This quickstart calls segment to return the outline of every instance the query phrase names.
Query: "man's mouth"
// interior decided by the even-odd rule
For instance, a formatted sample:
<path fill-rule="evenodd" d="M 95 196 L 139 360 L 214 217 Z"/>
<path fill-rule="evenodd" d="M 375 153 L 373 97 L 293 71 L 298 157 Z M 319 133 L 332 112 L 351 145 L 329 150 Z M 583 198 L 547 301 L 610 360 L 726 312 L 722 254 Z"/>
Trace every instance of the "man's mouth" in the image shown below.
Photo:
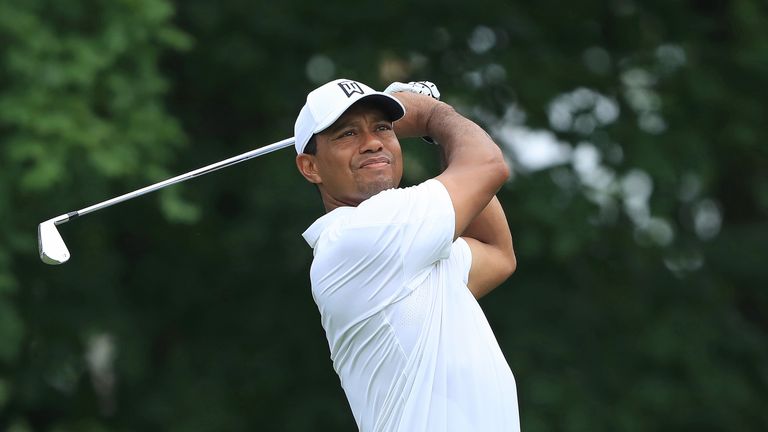
<path fill-rule="evenodd" d="M 371 158 L 364 161 L 360 166 L 360 168 L 374 168 L 383 167 L 389 165 L 390 163 L 389 159 L 385 157 L 374 157 L 376 158 Z"/>

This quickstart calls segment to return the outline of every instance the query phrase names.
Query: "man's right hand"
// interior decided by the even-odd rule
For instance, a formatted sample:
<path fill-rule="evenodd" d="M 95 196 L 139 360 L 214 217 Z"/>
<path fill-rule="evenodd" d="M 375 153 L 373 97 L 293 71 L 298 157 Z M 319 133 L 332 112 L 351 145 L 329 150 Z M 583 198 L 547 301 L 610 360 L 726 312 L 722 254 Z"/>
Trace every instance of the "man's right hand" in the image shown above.
<path fill-rule="evenodd" d="M 436 100 L 440 100 L 440 93 L 436 85 L 429 81 L 413 81 L 408 83 L 394 82 L 383 91 L 388 94 L 392 94 L 400 92 L 407 92 L 429 96 Z M 435 140 L 431 137 L 425 135 L 421 138 L 426 142 L 432 144 L 437 144 Z"/>
<path fill-rule="evenodd" d="M 391 95 L 395 97 L 402 103 L 406 111 L 405 116 L 394 123 L 395 132 L 398 138 L 420 137 L 430 135 L 428 131 L 429 121 L 434 112 L 439 109 L 452 109 L 448 105 L 433 98 L 422 94 L 407 92 L 396 92 Z"/>
<path fill-rule="evenodd" d="M 398 82 L 394 82 L 387 87 L 383 93 L 392 94 L 399 92 L 406 92 L 420 94 L 432 97 L 433 99 L 440 100 L 440 93 L 436 85 L 429 81 L 417 81 L 406 83 Z"/>

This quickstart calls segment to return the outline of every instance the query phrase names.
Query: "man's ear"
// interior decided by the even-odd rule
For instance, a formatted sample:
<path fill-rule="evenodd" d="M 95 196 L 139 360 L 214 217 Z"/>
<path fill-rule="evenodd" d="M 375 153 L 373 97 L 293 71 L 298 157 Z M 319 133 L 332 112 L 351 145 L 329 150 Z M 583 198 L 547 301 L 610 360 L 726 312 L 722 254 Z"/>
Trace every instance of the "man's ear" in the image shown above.
<path fill-rule="evenodd" d="M 301 153 L 296 156 L 296 164 L 299 171 L 309 182 L 317 184 L 322 183 L 322 180 L 318 171 L 316 157 L 313 155 Z"/>

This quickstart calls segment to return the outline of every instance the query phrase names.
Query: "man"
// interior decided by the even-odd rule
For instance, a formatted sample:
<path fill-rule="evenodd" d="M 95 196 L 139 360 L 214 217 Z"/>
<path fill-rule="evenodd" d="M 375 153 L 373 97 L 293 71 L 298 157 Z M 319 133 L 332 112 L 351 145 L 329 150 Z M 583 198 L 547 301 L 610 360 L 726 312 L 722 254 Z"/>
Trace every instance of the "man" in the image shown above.
<path fill-rule="evenodd" d="M 501 207 L 494 195 L 508 177 L 508 169 L 497 146 L 480 127 L 455 112 L 449 105 L 418 93 L 419 84 L 399 85 L 404 90 L 393 95 L 377 92 L 360 82 L 336 79 L 311 92 L 297 119 L 295 129 L 298 169 L 304 177 L 318 187 L 326 212 L 303 235 L 314 251 L 311 273 L 312 294 L 320 312 L 334 365 L 360 431 L 519 431 L 519 420 L 514 377 L 476 300 L 508 278 L 516 267 L 511 235 Z M 417 186 L 399 189 L 403 166 L 399 137 L 430 136 L 437 141 L 445 154 L 446 168 L 440 175 Z"/>

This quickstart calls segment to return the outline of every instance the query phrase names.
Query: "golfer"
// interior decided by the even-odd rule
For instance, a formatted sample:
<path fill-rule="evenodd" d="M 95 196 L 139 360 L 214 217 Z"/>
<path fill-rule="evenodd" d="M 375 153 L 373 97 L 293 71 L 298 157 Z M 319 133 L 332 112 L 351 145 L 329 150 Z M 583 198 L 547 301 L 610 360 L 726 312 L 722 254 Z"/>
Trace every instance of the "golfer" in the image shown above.
<path fill-rule="evenodd" d="M 319 309 L 334 365 L 360 431 L 454 431 L 467 432 L 520 431 L 514 376 L 476 299 L 490 292 L 514 272 L 516 264 L 510 231 L 496 194 L 510 173 L 498 147 L 479 126 L 458 114 L 451 106 L 418 92 L 434 87 L 427 83 L 399 84 L 402 91 L 392 95 L 376 91 L 359 82 L 341 79 L 330 82 L 310 92 L 295 124 L 296 165 L 303 176 L 318 187 L 326 212 L 302 234 L 314 253 L 310 274 L 313 297 Z M 404 167 L 398 138 L 430 136 L 442 147 L 446 167 L 441 174 L 414 187 L 398 188 Z"/>

